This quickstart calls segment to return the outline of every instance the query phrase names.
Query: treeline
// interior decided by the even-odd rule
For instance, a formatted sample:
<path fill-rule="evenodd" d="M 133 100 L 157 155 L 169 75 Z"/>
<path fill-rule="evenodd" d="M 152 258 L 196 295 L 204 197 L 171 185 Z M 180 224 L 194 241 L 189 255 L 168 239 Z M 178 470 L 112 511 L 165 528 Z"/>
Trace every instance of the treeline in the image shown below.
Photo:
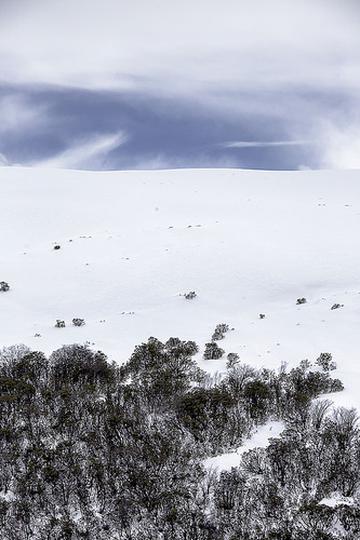
<path fill-rule="evenodd" d="M 229 368 L 223 377 L 211 377 L 199 369 L 194 359 L 198 347 L 194 342 L 170 338 L 165 344 L 151 337 L 147 342 L 137 347 L 128 362 L 121 366 L 109 363 L 105 355 L 80 345 L 64 346 L 49 357 L 21 346 L 4 349 L 0 355 L 0 539 L 5 540 L 141 540 L 246 540 L 357 539 L 360 534 L 360 510 L 356 500 L 360 478 L 360 439 L 354 411 L 340 410 L 331 412 L 327 401 L 312 403 L 321 394 L 342 390 L 342 383 L 330 375 L 334 366 L 329 355 L 320 357 L 315 367 L 305 360 L 296 369 L 260 370 L 238 363 Z M 267 449 L 254 449 L 245 454 L 240 466 L 219 475 L 203 467 L 204 458 L 238 447 L 258 426 L 271 419 L 283 421 L 286 428 L 280 438 L 272 439 Z M 323 498 L 332 496 L 336 492 L 353 503 L 330 507 L 320 504 Z"/>

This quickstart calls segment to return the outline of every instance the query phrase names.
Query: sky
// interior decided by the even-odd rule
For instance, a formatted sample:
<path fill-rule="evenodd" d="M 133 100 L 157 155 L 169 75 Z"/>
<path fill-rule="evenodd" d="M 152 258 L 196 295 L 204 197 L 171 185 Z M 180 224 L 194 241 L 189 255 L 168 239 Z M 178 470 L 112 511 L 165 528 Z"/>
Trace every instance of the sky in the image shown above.
<path fill-rule="evenodd" d="M 353 0 L 50 0 L 0 0 L 0 165 L 13 165 L 86 169 L 146 169 L 192 167 L 234 167 L 263 169 L 360 168 L 360 1 Z"/>

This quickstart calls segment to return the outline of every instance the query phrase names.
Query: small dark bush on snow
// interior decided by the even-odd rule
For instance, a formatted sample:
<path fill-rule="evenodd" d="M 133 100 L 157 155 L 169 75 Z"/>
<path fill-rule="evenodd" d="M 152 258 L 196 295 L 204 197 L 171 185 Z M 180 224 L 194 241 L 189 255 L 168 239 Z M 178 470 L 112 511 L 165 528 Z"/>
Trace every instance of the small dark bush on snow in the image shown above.
<path fill-rule="evenodd" d="M 85 320 L 81 318 L 74 318 L 73 317 L 72 322 L 73 325 L 78 327 L 86 325 L 85 324 Z"/>
<path fill-rule="evenodd" d="M 215 342 L 210 342 L 205 344 L 205 348 L 203 356 L 205 360 L 217 359 L 221 358 L 224 354 L 225 351 L 218 346 Z"/>
<path fill-rule="evenodd" d="M 225 337 L 225 333 L 229 331 L 229 327 L 228 325 L 224 323 L 221 323 L 217 325 L 214 332 L 212 336 L 212 341 L 217 341 L 222 339 Z"/>
<path fill-rule="evenodd" d="M 331 371 L 336 369 L 336 363 L 332 360 L 332 356 L 331 353 L 321 353 L 320 355 L 314 363 L 321 367 L 325 371 Z"/>

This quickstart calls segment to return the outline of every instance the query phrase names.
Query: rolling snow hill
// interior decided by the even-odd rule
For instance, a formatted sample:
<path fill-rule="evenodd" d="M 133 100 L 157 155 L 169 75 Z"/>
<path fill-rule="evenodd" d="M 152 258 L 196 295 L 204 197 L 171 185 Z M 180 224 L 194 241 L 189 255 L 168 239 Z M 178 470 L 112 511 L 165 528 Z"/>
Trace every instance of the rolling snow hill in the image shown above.
<path fill-rule="evenodd" d="M 0 294 L 0 346 L 23 343 L 32 348 L 49 352 L 65 343 L 88 342 L 119 362 L 126 360 L 135 346 L 152 335 L 164 340 L 171 336 L 195 340 L 202 349 L 218 323 L 225 322 L 234 328 L 219 345 L 227 352 L 238 352 L 242 361 L 258 366 L 277 368 L 283 362 L 294 365 L 304 358 L 314 359 L 322 352 L 332 352 L 338 367 L 337 375 L 345 384 L 345 391 L 331 398 L 338 404 L 360 407 L 360 239 L 360 171 L 336 172 L 332 171 L 272 172 L 229 170 L 182 170 L 170 171 L 86 172 L 2 167 L 0 171 L 0 279 L 10 283 L 11 290 Z M 214 371 L 224 368 L 225 360 L 203 362 L 199 354 L 200 365 Z M 73 317 L 85 317 L 86 325 L 77 329 L 70 324 Z M 199 295 L 193 300 L 186 300 L 181 294 L 193 290 Z M 61 329 L 53 327 L 56 319 L 65 319 L 67 326 Z M 306 297 L 307 304 L 296 306 L 297 297 Z M 340 309 L 330 310 L 334 303 L 345 304 Z"/>

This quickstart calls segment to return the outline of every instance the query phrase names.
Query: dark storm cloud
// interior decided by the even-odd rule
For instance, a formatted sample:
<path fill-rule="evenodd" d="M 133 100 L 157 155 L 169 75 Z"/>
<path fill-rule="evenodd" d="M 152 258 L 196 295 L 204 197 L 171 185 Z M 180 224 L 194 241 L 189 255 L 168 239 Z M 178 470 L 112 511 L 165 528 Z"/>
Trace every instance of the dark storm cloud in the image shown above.
<path fill-rule="evenodd" d="M 360 120 L 359 116 L 360 64 L 359 3 L 352 0 L 215 0 L 209 1 L 125 0 L 54 0 L 47 2 L 40 0 L 3 0 L 0 5 L 0 150 L 2 161 L 72 167 L 107 168 L 186 166 L 231 166 L 270 168 L 295 168 L 303 166 L 357 166 L 359 160 Z M 249 145 L 227 146 L 231 142 L 253 142 Z"/>
<path fill-rule="evenodd" d="M 297 168 L 302 165 L 315 166 L 311 145 L 295 145 L 285 148 L 277 143 L 288 138 L 288 123 L 273 115 L 272 121 L 264 121 L 261 114 L 238 112 L 232 117 L 189 100 L 169 99 L 130 93 L 99 92 L 68 89 L 25 89 L 21 92 L 17 89 L 8 87 L 0 89 L 0 100 L 14 102 L 14 115 L 18 106 L 18 117 L 9 123 L 7 133 L 0 134 L 0 151 L 11 163 L 36 164 L 50 160 L 76 146 L 88 148 L 87 141 L 119 133 L 123 135 L 118 145 L 113 141 L 105 153 L 96 159 L 96 167 L 109 169 L 124 168 L 140 168 L 230 166 L 258 168 Z M 228 146 L 225 141 L 253 141 L 253 145 L 243 148 Z M 89 156 L 80 166 L 94 168 L 94 160 Z M 265 137 L 270 145 L 256 144 Z M 238 100 L 245 100 L 247 96 L 239 96 Z"/>

